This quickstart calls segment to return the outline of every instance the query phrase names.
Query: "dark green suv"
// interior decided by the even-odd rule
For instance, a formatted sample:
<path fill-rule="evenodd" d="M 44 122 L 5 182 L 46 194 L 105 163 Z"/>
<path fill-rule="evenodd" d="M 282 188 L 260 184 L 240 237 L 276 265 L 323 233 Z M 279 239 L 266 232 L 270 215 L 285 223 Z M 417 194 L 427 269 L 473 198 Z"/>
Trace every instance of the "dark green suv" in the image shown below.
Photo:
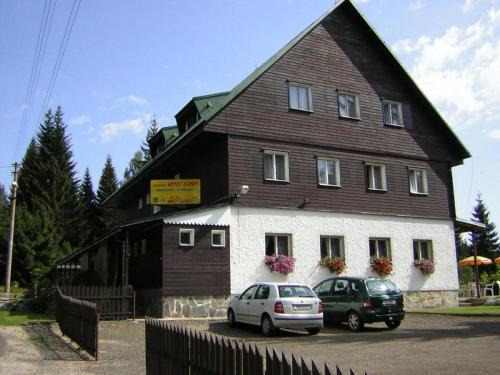
<path fill-rule="evenodd" d="M 381 322 L 385 322 L 388 328 L 394 329 L 399 326 L 405 315 L 403 297 L 399 288 L 390 280 L 384 279 L 345 277 L 335 277 L 323 281 L 313 289 L 324 305 L 324 318 L 325 322 L 347 322 L 349 329 L 353 331 L 358 331 L 362 329 L 365 323 Z"/>

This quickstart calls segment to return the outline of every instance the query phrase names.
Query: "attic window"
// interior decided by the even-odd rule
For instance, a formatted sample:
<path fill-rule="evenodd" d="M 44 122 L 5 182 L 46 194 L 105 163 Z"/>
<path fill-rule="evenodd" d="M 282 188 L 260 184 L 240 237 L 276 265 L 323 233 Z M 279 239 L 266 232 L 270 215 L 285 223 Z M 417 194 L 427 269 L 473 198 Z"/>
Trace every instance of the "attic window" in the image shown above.
<path fill-rule="evenodd" d="M 291 109 L 311 112 L 312 110 L 311 87 L 307 85 L 289 82 L 289 105 Z"/>
<path fill-rule="evenodd" d="M 389 125 L 403 127 L 402 108 L 402 104 L 399 102 L 384 100 L 383 102 L 383 106 L 384 124 Z"/>
<path fill-rule="evenodd" d="M 340 117 L 347 118 L 358 119 L 360 118 L 359 99 L 359 95 L 357 94 L 345 92 L 338 92 L 338 99 L 339 111 Z"/>

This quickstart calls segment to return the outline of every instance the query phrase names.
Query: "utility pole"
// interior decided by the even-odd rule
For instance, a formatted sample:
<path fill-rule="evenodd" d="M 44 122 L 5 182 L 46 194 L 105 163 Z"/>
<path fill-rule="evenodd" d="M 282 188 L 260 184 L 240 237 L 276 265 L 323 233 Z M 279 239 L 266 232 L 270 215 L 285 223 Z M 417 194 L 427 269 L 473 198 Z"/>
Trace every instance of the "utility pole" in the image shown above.
<path fill-rule="evenodd" d="M 13 243 L 14 237 L 15 215 L 17 194 L 18 182 L 17 184 L 19 170 L 19 166 L 16 161 L 13 166 L 14 170 L 13 174 L 14 176 L 12 184 L 11 207 L 10 219 L 9 236 L 7 253 L 7 257 L 5 277 L 5 293 L 9 294 L 10 292 L 11 273 L 12 263 Z"/>

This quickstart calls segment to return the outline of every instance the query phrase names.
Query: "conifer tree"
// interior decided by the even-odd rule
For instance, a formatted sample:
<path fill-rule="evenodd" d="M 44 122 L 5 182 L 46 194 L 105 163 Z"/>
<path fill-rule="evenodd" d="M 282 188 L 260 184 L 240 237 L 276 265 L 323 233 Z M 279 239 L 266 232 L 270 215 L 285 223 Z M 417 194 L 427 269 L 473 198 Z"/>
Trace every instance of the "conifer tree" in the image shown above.
<path fill-rule="evenodd" d="M 100 225 L 101 230 L 100 234 L 102 234 L 113 227 L 116 223 L 116 219 L 112 209 L 106 208 L 103 206 L 103 202 L 112 194 L 117 190 L 119 184 L 116 176 L 116 172 L 110 155 L 108 155 L 102 171 L 96 196 L 96 200 L 98 205 Z"/>
<path fill-rule="evenodd" d="M 96 239 L 96 235 L 98 231 L 98 214 L 96 198 L 89 170 L 87 167 L 79 189 L 79 198 L 81 210 L 81 220 L 82 224 L 81 226 L 82 230 L 81 235 L 83 245 L 88 245 Z"/>
<path fill-rule="evenodd" d="M 497 256 L 500 249 L 498 235 L 495 230 L 496 228 L 495 224 L 489 220 L 489 213 L 486 206 L 483 201 L 479 193 L 476 199 L 476 205 L 473 210 L 473 220 L 484 223 L 487 227 L 483 230 L 476 230 L 471 232 L 470 238 L 472 243 L 476 243 L 478 255 L 490 258 Z"/>
<path fill-rule="evenodd" d="M 128 166 L 125 170 L 124 175 L 124 182 L 128 180 L 136 174 L 144 164 L 144 158 L 142 150 L 138 150 L 134 155 L 134 156 L 130 161 Z"/>
<path fill-rule="evenodd" d="M 149 142 L 152 137 L 154 137 L 159 130 L 160 129 L 155 115 L 153 115 L 153 117 L 150 122 L 150 125 L 147 132 L 145 140 L 142 143 L 141 150 L 143 154 L 143 158 L 144 162 L 145 163 L 151 160 L 152 158 L 151 151 L 149 146 Z"/>
<path fill-rule="evenodd" d="M 40 179 L 38 167 L 39 165 L 39 161 L 38 146 L 35 139 L 33 138 L 30 143 L 22 160 L 18 181 L 17 204 L 24 205 L 31 210 L 35 210 L 35 202 L 41 193 L 41 189 L 45 186 L 40 186 Z"/>

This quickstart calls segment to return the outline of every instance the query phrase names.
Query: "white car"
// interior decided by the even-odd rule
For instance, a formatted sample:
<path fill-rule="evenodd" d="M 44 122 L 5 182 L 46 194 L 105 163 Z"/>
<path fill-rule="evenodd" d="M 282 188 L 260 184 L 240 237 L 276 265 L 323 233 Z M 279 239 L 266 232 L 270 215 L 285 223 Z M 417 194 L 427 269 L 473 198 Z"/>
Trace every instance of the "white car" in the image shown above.
<path fill-rule="evenodd" d="M 269 283 L 265 282 L 253 284 L 242 293 L 237 295 L 230 301 L 227 313 L 228 323 L 232 326 L 239 322 L 260 326 L 265 336 L 271 336 L 280 328 L 304 328 L 312 335 L 319 333 L 323 325 L 323 303 L 308 286 L 296 284 L 276 283 Z"/>

